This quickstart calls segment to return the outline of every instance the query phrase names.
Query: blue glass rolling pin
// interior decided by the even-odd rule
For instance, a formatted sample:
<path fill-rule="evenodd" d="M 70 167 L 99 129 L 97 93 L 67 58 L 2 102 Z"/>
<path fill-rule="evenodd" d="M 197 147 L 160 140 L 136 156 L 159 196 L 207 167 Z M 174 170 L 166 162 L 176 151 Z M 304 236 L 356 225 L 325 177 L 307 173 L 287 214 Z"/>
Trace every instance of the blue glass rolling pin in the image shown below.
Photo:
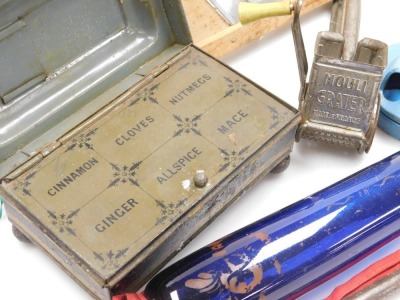
<path fill-rule="evenodd" d="M 152 279 L 142 294 L 129 299 L 283 299 L 292 299 L 301 295 L 352 265 L 367 255 L 400 235 L 400 152 L 393 155 L 298 202 L 229 235 L 197 251 L 167 268 Z M 113 299 L 128 299 L 127 294 Z"/>

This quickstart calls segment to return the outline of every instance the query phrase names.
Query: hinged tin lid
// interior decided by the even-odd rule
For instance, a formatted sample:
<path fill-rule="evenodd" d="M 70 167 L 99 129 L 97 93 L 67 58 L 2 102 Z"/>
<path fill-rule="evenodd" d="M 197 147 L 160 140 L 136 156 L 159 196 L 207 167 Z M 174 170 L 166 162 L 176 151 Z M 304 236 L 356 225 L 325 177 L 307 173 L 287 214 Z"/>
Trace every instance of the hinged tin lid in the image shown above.
<path fill-rule="evenodd" d="M 149 0 L 145 1 L 127 0 L 52 0 L 10 1 L 0 0 L 0 71 L 0 141 L 0 179 L 19 166 L 36 155 L 44 148 L 77 125 L 144 77 L 148 71 L 172 57 L 191 41 L 180 2 L 170 0 Z"/>
<path fill-rule="evenodd" d="M 170 255 L 183 245 L 219 211 L 249 187 L 260 176 L 289 154 L 300 117 L 296 110 L 290 107 L 193 46 L 189 46 L 99 112 L 83 128 L 67 141 L 60 139 L 62 145 L 23 174 L 7 176 L 0 187 L 5 193 L 8 205 L 7 212 L 13 212 L 12 220 L 43 246 L 64 268 L 93 292 L 100 293 L 99 287 L 111 288 L 113 292 L 138 289 L 154 270 L 158 270 Z M 198 184 L 196 176 L 203 173 L 209 178 L 205 183 Z M 41 228 L 41 232 L 30 232 L 32 223 Z M 24 224 L 23 217 L 32 220 Z"/>

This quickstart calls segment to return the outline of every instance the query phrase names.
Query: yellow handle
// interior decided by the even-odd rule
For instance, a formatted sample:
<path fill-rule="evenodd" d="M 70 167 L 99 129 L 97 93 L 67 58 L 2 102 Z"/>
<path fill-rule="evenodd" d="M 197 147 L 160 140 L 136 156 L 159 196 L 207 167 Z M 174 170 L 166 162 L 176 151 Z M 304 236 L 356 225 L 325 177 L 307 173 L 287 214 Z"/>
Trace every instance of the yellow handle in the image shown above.
<path fill-rule="evenodd" d="M 293 7 L 291 0 L 286 0 L 282 1 L 269 3 L 253 3 L 239 2 L 239 9 L 240 23 L 245 24 L 255 21 L 262 18 L 279 16 L 286 15 L 290 15 L 292 11 Z"/>

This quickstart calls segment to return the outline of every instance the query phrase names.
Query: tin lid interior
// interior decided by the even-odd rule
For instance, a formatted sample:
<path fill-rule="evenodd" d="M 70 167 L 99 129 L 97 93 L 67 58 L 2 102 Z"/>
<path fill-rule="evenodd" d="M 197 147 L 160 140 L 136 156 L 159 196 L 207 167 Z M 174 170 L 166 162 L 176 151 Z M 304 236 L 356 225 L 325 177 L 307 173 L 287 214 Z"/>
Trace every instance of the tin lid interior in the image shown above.
<path fill-rule="evenodd" d="M 0 141 L 0 179 L 36 154 L 42 148 L 70 130 L 144 77 L 149 70 L 177 54 L 183 47 L 192 41 L 185 21 L 182 7 L 177 1 L 165 0 L 140 1 L 134 0 L 29 0 L 0 0 L 0 71 Z"/>

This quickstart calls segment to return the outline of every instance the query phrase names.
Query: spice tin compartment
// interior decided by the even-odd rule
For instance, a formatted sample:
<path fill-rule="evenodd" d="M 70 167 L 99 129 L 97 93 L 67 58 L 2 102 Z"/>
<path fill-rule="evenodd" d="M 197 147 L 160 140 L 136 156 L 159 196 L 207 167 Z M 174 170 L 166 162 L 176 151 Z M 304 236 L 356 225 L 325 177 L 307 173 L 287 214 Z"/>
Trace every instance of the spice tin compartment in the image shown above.
<path fill-rule="evenodd" d="M 94 297 L 107 300 L 114 294 L 137 289 L 204 226 L 262 176 L 288 157 L 293 145 L 296 128 L 300 118 L 297 111 L 228 67 L 191 45 L 181 6 L 175 1 L 55 1 L 33 1 L 19 5 L 19 1 L 6 2 L 0 8 L 0 13 L 10 18 L 2 26 L 0 45 L 2 67 L 9 68 L 9 77 L 2 75 L 0 119 L 2 134 L 0 170 L 1 188 L 9 218 L 17 231 L 39 246 Z"/>

